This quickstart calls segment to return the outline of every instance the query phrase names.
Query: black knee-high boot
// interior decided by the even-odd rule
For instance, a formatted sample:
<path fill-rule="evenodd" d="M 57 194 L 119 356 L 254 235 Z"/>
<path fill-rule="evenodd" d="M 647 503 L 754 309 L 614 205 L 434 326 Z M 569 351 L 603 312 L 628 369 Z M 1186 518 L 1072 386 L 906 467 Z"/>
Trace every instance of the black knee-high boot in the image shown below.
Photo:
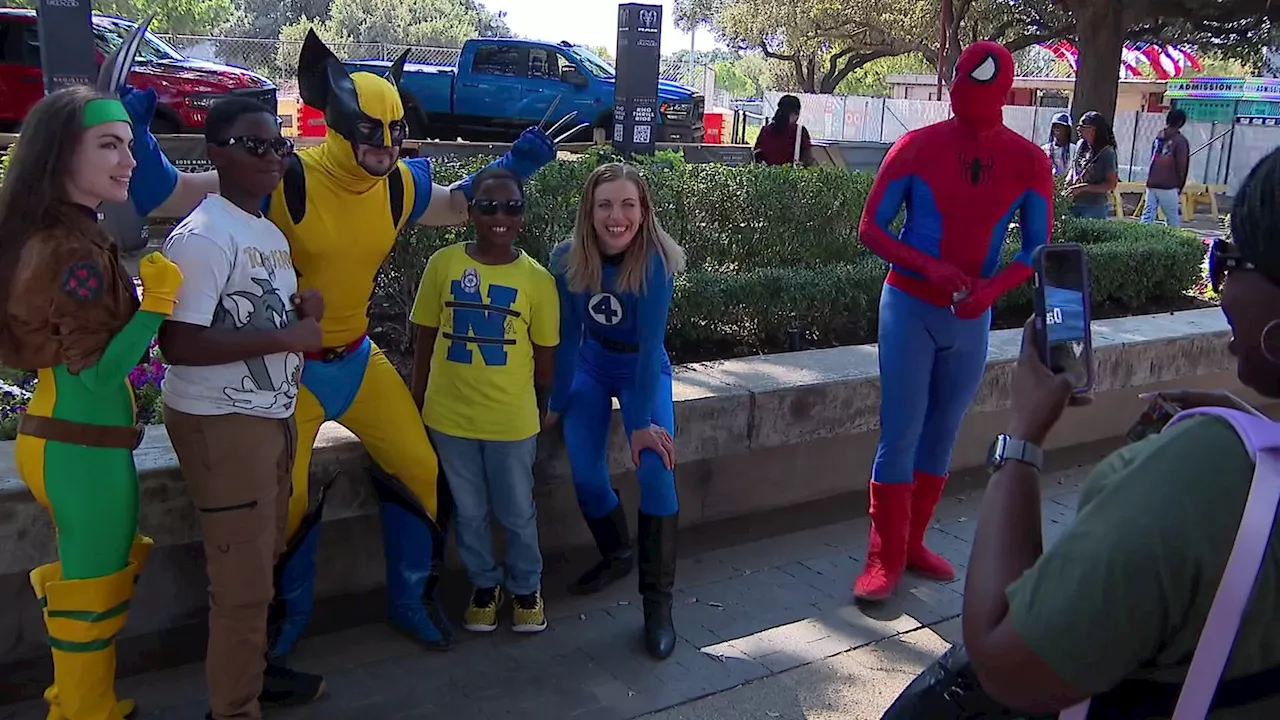
<path fill-rule="evenodd" d="M 570 593 L 576 595 L 586 595 L 596 593 L 627 576 L 632 570 L 634 560 L 624 508 L 619 500 L 611 512 L 602 517 L 593 519 L 584 516 L 602 558 L 598 563 L 580 577 L 569 589 Z"/>
<path fill-rule="evenodd" d="M 666 516 L 654 516 L 639 512 L 638 521 L 639 565 L 640 569 L 639 589 L 643 599 L 644 632 L 646 649 L 655 658 L 666 659 L 673 653 L 676 642 L 676 634 L 671 616 L 672 606 L 672 592 L 676 569 L 676 544 L 678 524 L 678 514 Z"/>

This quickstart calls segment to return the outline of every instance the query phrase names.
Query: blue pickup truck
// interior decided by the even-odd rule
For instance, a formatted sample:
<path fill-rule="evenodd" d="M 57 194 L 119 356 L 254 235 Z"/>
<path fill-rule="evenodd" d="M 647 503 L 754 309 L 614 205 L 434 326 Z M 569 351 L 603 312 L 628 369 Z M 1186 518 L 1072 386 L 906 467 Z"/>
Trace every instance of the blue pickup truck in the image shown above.
<path fill-rule="evenodd" d="M 526 128 L 542 121 L 556 97 L 560 97 L 550 121 L 554 122 L 576 110 L 575 123 L 589 122 L 593 125 L 569 141 L 590 141 L 594 127 L 605 130 L 607 138 L 612 131 L 616 73 L 612 65 L 582 46 L 515 39 L 468 39 L 461 50 L 456 67 L 407 63 L 400 84 L 406 99 L 411 138 L 429 139 L 509 142 Z M 700 143 L 704 140 L 704 96 L 689 87 L 660 79 L 658 89 L 660 113 L 657 142 Z M 344 63 L 349 70 L 370 70 L 382 74 L 390 64 L 385 61 L 361 60 Z"/>

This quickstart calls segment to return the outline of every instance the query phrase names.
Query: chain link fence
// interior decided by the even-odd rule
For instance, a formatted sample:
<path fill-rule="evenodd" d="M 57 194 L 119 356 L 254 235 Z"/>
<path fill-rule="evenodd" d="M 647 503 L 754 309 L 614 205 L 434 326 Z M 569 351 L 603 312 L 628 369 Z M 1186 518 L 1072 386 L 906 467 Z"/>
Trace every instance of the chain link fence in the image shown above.
<path fill-rule="evenodd" d="M 245 68 L 269 78 L 281 88 L 282 94 L 289 94 L 296 85 L 296 64 L 303 42 L 271 39 L 185 35 L 158 35 L 184 56 Z M 409 62 L 436 66 L 457 67 L 460 49 L 416 46 L 399 44 L 358 42 L 354 43 L 333 43 L 328 45 L 340 59 L 391 61 L 407 49 Z M 664 58 L 660 67 L 659 78 L 691 85 L 706 94 L 708 85 L 707 75 L 711 75 L 710 88 L 714 90 L 714 70 L 704 65 L 694 65 L 691 78 L 688 63 L 672 58 Z"/>

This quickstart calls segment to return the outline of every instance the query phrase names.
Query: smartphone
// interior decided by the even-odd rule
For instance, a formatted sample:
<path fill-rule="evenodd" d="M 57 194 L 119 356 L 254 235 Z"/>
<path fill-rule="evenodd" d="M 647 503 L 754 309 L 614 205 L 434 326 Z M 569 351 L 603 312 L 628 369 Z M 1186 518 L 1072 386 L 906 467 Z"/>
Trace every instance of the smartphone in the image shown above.
<path fill-rule="evenodd" d="M 1091 390 L 1095 381 L 1095 373 L 1091 329 L 1091 290 L 1086 256 L 1083 246 L 1077 243 L 1054 243 L 1039 247 L 1033 257 L 1033 294 L 1041 360 L 1056 374 L 1063 374 L 1071 381 L 1074 394 L 1085 393 Z"/>

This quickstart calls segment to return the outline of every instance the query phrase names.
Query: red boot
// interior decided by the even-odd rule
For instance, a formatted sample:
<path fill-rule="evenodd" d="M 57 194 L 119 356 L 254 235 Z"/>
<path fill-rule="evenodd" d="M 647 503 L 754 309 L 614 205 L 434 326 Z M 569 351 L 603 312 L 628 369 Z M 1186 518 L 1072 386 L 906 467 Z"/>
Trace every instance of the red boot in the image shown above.
<path fill-rule="evenodd" d="M 935 508 L 939 501 L 948 477 L 916 472 L 914 476 L 914 489 L 912 494 L 910 532 L 907 553 L 907 567 L 913 572 L 928 579 L 940 582 L 948 582 L 955 579 L 955 569 L 946 559 L 925 547 L 924 538 L 928 528 L 932 521 Z"/>
<path fill-rule="evenodd" d="M 912 484 L 883 484 L 872 481 L 870 485 L 870 509 L 871 525 L 867 561 L 863 572 L 854 583 L 853 592 L 856 599 L 868 601 L 880 601 L 886 599 L 892 594 L 905 570 L 910 529 Z"/>

